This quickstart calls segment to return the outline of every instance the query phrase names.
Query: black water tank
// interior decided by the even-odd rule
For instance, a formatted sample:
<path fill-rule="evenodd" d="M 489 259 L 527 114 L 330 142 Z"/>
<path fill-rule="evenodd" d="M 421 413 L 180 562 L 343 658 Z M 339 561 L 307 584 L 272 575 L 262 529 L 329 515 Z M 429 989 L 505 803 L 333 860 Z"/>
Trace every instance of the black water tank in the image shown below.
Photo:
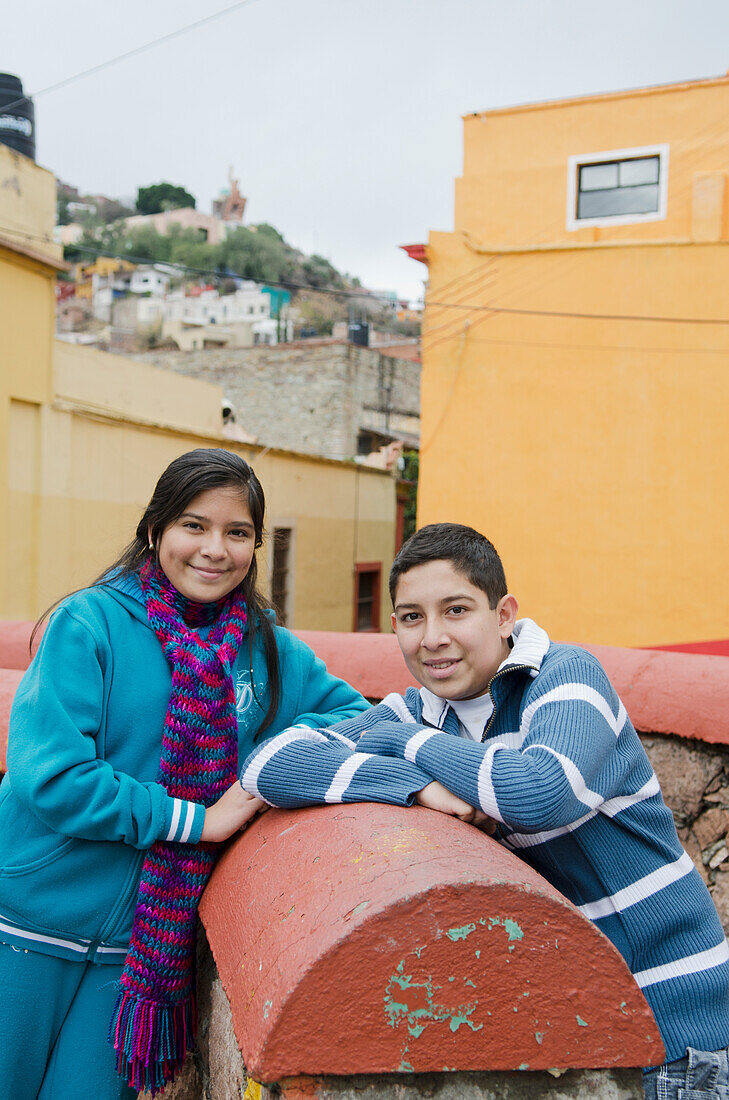
<path fill-rule="evenodd" d="M 359 322 L 350 322 L 348 328 L 348 339 L 350 343 L 358 346 L 369 347 L 369 322 Z"/>
<path fill-rule="evenodd" d="M 35 133 L 34 106 L 31 99 L 23 97 L 22 81 L 16 76 L 0 72 L 0 142 L 35 160 Z"/>

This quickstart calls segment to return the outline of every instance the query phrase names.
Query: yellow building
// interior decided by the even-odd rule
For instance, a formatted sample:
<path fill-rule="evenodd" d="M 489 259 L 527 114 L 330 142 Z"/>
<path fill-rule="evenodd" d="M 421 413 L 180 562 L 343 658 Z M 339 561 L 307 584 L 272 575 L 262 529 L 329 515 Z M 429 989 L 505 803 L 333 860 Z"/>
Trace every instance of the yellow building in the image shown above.
<path fill-rule="evenodd" d="M 472 114 L 464 119 L 464 170 L 456 184 L 454 233 L 432 232 L 427 249 L 430 277 L 423 337 L 422 430 L 418 524 L 451 519 L 481 528 L 498 546 L 523 613 L 539 619 L 554 638 L 620 645 L 677 644 L 729 638 L 729 430 L 729 188 L 729 77 Z"/>
<path fill-rule="evenodd" d="M 220 387 L 126 359 L 53 341 L 55 274 L 64 267 L 52 235 L 55 205 L 54 176 L 0 144 L 0 488 L 0 617 L 30 619 L 67 591 L 88 582 L 114 558 L 129 538 L 163 468 L 177 455 L 198 446 L 222 446 L 242 454 L 255 468 L 266 492 L 269 541 L 260 553 L 264 585 L 272 583 L 288 624 L 298 628 L 340 630 L 389 628 L 389 613 L 380 579 L 386 577 L 394 553 L 396 479 L 379 470 L 231 441 L 223 432 Z"/>
<path fill-rule="evenodd" d="M 93 296 L 95 283 L 100 279 L 110 283 L 114 275 L 134 272 L 136 265 L 128 261 L 109 257 L 99 257 L 92 263 L 84 265 L 78 264 L 76 268 L 75 296 L 91 301 Z"/>

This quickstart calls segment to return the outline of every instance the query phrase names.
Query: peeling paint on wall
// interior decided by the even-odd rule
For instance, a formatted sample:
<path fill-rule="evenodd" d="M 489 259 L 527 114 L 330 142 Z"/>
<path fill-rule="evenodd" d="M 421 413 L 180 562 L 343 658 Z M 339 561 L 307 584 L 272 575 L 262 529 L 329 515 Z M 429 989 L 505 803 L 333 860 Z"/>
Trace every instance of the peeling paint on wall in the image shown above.
<path fill-rule="evenodd" d="M 397 1029 L 403 1024 L 407 1025 L 408 1038 L 402 1052 L 399 1070 L 412 1071 L 412 1066 L 405 1059 L 410 1041 L 418 1039 L 430 1025 L 447 1023 L 451 1032 L 455 1033 L 464 1025 L 475 1032 L 483 1029 L 483 1023 L 475 1023 L 471 1018 L 478 1006 L 478 1000 L 454 1005 L 445 1004 L 436 998 L 441 987 L 434 984 L 431 976 L 427 976 L 421 981 L 416 981 L 412 974 L 405 973 L 405 959 L 399 962 L 386 987 L 384 998 L 385 1011 L 390 1027 Z M 455 977 L 450 977 L 449 982 L 455 981 Z"/>
<path fill-rule="evenodd" d="M 476 927 L 475 923 L 470 923 L 460 927 L 455 927 L 448 930 L 446 934 L 453 942 L 465 939 L 470 933 L 474 931 Z"/>

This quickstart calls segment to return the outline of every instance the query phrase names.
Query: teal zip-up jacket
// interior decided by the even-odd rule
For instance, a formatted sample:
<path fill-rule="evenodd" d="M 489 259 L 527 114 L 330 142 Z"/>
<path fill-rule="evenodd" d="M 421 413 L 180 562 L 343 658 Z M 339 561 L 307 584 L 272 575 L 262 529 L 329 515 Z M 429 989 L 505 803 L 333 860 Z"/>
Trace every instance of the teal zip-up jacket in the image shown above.
<path fill-rule="evenodd" d="M 145 850 L 159 840 L 199 842 L 205 807 L 173 798 L 157 780 L 162 746 L 162 731 L 171 690 L 171 672 L 159 642 L 150 625 L 136 576 L 73 593 L 52 615 L 39 648 L 16 693 L 10 720 L 7 774 L 0 787 L 0 941 L 64 958 L 112 963 L 124 960 L 130 938 Z M 247 636 L 243 641 L 234 670 L 240 762 L 262 741 L 293 725 L 326 726 L 363 712 L 369 705 L 351 686 L 330 675 L 311 649 L 284 628 L 275 627 L 281 674 L 281 701 L 273 722 L 257 742 L 253 740 L 270 701 L 261 635 L 256 634 L 251 670 Z"/>

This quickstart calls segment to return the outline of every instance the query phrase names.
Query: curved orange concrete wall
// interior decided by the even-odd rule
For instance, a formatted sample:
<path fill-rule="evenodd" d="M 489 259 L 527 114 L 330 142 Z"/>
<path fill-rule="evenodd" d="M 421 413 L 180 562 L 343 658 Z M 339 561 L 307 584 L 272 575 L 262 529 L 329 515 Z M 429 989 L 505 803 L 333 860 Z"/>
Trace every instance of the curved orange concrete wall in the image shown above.
<path fill-rule="evenodd" d="M 599 659 L 623 701 L 634 725 L 640 732 L 669 733 L 713 743 L 729 744 L 729 661 L 724 657 L 587 645 L 587 649 Z M 368 635 L 297 631 L 297 635 L 309 644 L 325 662 L 332 673 L 345 678 L 369 698 L 379 698 L 391 691 L 402 692 L 415 681 L 407 670 L 394 635 Z"/>
<path fill-rule="evenodd" d="M 653 1017 L 621 956 L 607 939 L 562 896 L 526 864 L 474 828 L 432 811 L 367 804 L 264 813 L 223 856 L 203 898 L 200 912 L 232 1010 L 235 1030 L 248 1072 L 260 1082 L 294 1075 L 627 1066 L 661 1063 L 665 1055 Z"/>
<path fill-rule="evenodd" d="M 729 744 L 729 663 L 725 657 L 601 646 L 586 646 L 601 662 L 624 703 L 634 725 L 640 732 L 672 734 L 716 744 Z M 402 692 L 415 682 L 406 667 L 394 635 L 306 631 L 296 631 L 297 636 L 311 646 L 333 674 L 347 680 L 368 698 L 377 699 L 392 691 Z M 25 669 L 28 663 L 28 640 L 33 624 L 21 621 L 0 620 L 0 758 L 3 764 L 10 704 L 19 677 L 4 677 L 3 670 Z"/>
<path fill-rule="evenodd" d="M 13 697 L 22 676 L 22 670 L 0 668 L 0 772 L 4 772 L 6 768 L 6 756 L 9 720 Z"/>
<path fill-rule="evenodd" d="M 34 623 L 22 620 L 7 620 L 0 620 L 0 669 L 26 669 L 30 661 L 30 653 L 29 649 L 30 637 Z M 36 647 L 42 633 L 42 629 L 37 637 Z"/>

